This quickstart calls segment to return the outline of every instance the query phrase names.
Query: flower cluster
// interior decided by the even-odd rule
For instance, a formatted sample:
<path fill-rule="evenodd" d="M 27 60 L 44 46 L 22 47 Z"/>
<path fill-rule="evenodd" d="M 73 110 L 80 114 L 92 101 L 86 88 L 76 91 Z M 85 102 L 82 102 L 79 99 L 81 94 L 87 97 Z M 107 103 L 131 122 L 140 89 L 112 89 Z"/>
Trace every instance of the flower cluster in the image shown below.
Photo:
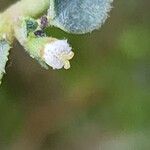
<path fill-rule="evenodd" d="M 112 9 L 111 3 L 112 5 L 113 0 L 56 0 L 21 0 L 13 5 L 5 11 L 0 14 L 0 83 L 2 77 L 5 72 L 5 67 L 8 59 L 9 51 L 15 39 L 16 38 L 30 56 L 38 61 L 40 65 L 46 69 L 50 66 L 54 69 L 59 69 L 63 68 L 68 69 L 70 68 L 70 64 L 69 60 L 73 58 L 74 54 L 71 47 L 65 39 L 60 40 L 52 37 L 48 37 L 46 33 L 48 27 L 54 26 L 59 28 L 66 32 L 76 34 L 84 34 L 92 31 L 101 27 L 101 26 L 105 21 L 108 17 L 108 12 Z M 40 16 L 40 14 L 44 14 L 47 10 L 47 12 L 44 16 Z M 34 7 L 31 6 L 31 2 L 34 3 Z"/>
<path fill-rule="evenodd" d="M 54 69 L 60 69 L 64 67 L 65 69 L 69 69 L 70 68 L 70 64 L 69 60 L 73 58 L 74 54 L 72 51 L 72 49 L 68 43 L 67 40 L 60 40 L 55 38 L 49 37 L 47 37 L 44 29 L 46 28 L 47 24 L 47 19 L 44 15 L 40 20 L 36 20 L 32 18 L 23 18 L 19 20 L 20 22 L 18 28 L 16 28 L 16 36 L 19 41 L 30 55 L 33 59 L 34 57 L 45 69 L 48 66 L 52 67 Z M 24 32 L 19 32 L 22 31 Z M 21 38 L 24 37 L 23 39 Z"/>

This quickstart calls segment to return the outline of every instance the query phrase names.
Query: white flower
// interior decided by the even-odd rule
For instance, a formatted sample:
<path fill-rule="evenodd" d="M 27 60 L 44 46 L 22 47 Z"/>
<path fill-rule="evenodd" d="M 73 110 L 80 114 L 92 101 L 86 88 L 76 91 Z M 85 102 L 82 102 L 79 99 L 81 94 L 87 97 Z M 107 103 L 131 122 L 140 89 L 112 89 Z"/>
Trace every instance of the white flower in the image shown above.
<path fill-rule="evenodd" d="M 70 68 L 70 64 L 69 60 L 73 58 L 74 54 L 71 50 L 72 49 L 67 42 L 67 40 L 57 40 L 53 42 L 45 45 L 44 51 L 44 55 L 43 56 L 46 63 L 54 69 L 61 69 L 63 66 L 65 69 L 69 69 Z"/>

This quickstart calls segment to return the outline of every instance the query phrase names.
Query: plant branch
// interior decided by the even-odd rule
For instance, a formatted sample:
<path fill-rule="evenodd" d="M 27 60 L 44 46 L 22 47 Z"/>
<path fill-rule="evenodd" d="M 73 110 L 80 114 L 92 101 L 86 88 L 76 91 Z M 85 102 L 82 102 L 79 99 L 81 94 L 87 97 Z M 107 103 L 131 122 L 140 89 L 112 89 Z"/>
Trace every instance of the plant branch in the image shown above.
<path fill-rule="evenodd" d="M 21 0 L 10 7 L 2 13 L 0 15 L 0 37 L 2 37 L 5 33 L 7 40 L 11 43 L 12 43 L 14 38 L 14 25 L 19 18 L 21 17 L 25 17 L 27 16 L 36 18 L 37 17 L 41 14 L 45 12 L 49 7 L 49 0 Z"/>

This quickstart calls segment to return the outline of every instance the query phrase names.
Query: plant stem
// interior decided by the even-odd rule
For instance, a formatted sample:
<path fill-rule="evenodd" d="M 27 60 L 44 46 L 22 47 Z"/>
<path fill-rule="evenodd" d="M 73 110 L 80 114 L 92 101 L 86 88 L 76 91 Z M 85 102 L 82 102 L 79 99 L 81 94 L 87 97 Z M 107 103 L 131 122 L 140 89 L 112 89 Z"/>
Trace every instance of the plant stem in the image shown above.
<path fill-rule="evenodd" d="M 14 36 L 14 27 L 16 23 L 16 22 L 19 18 L 20 17 L 25 17 L 27 16 L 36 18 L 37 17 L 45 12 L 49 7 L 50 1 L 48 0 L 22 0 L 9 7 L 7 10 L 0 14 L 0 37 L 1 37 L 5 34 L 7 38 L 7 40 L 11 43 L 13 42 Z"/>

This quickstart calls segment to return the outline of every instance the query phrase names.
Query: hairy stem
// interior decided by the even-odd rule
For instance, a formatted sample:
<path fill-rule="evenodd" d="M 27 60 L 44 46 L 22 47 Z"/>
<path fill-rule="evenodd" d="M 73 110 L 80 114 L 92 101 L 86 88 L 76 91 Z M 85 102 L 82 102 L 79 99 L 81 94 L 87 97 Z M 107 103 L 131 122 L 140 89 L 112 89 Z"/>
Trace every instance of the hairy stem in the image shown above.
<path fill-rule="evenodd" d="M 12 43 L 14 38 L 14 25 L 20 16 L 21 17 L 25 17 L 27 16 L 36 18 L 37 17 L 41 14 L 45 12 L 49 7 L 50 2 L 49 1 L 49 0 L 23 0 L 19 1 L 7 9 L 7 10 L 0 14 L 0 37 L 4 35 L 6 36 L 8 41 L 10 41 L 10 43 Z"/>
<path fill-rule="evenodd" d="M 26 16 L 37 17 L 38 15 L 42 13 L 49 8 L 49 2 L 50 4 L 49 0 L 31 0 L 33 1 L 29 0 L 22 0 L 18 2 L 6 10 L 6 13 L 10 15 L 13 18 L 15 18 L 19 16 Z"/>

